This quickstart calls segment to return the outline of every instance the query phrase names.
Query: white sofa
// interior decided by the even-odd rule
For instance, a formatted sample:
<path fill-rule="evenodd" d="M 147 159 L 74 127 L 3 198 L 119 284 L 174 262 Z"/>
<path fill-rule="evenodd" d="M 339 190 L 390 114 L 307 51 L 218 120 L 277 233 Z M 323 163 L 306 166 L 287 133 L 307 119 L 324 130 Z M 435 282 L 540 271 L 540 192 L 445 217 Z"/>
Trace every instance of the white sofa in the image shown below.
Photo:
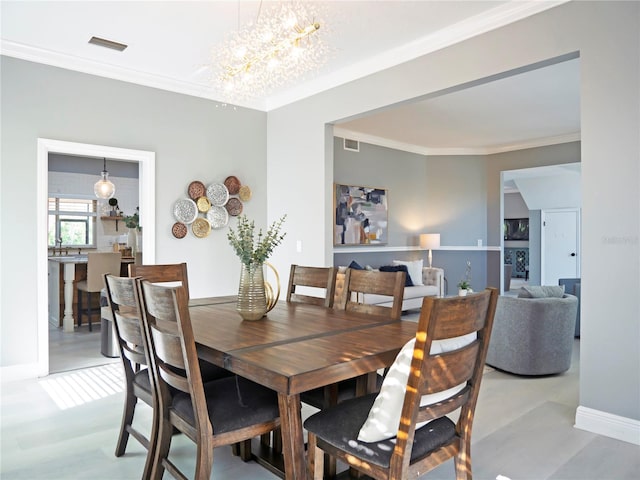
<path fill-rule="evenodd" d="M 424 296 L 444 296 L 444 270 L 436 267 L 422 267 L 422 275 L 423 285 L 416 285 L 404 288 L 402 311 L 421 308 Z M 392 302 L 391 297 L 387 296 L 372 294 L 360 294 L 361 298 L 357 300 L 362 303 L 375 304 L 392 307 Z M 338 302 L 344 292 L 344 286 L 345 274 L 347 267 L 339 267 L 336 279 L 335 302 Z"/>

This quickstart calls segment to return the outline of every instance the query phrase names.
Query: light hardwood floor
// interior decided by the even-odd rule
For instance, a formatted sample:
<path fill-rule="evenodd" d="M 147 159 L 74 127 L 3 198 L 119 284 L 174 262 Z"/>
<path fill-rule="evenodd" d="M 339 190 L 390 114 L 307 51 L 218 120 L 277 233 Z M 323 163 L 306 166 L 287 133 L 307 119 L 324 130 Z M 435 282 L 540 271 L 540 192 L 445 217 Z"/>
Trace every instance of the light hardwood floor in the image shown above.
<path fill-rule="evenodd" d="M 135 440 L 131 439 L 126 455 L 118 459 L 113 455 L 120 422 L 123 400 L 119 364 L 92 352 L 86 359 L 79 359 L 75 364 L 84 368 L 74 369 L 73 355 L 69 355 L 69 334 L 64 334 L 61 341 L 67 344 L 63 369 L 73 369 L 39 379 L 3 384 L 1 398 L 1 457 L 0 476 L 3 480 L 30 479 L 140 479 L 145 451 Z M 640 447 L 573 428 L 575 411 L 578 404 L 579 342 L 576 338 L 572 367 L 566 374 L 536 378 L 523 378 L 492 370 L 485 373 L 477 408 L 473 436 L 472 461 L 475 479 L 494 480 L 500 475 L 511 479 L 616 480 L 640 478 Z M 215 451 L 212 479 L 263 480 L 277 478 L 253 462 L 245 463 L 231 455 L 230 448 L 220 448 Z M 174 459 L 189 472 L 193 472 L 194 445 L 178 435 L 174 441 Z M 93 385 L 93 392 L 72 406 L 72 400 L 54 399 L 48 392 L 61 385 L 78 393 L 83 385 Z M 452 461 L 421 477 L 427 480 L 455 478 Z M 144 428 L 150 424 L 151 412 L 147 405 L 140 405 L 135 422 Z M 99 332 L 90 335 L 81 333 L 89 350 L 99 347 Z M 86 368 L 93 360 L 106 366 Z M 92 341 L 85 339 L 91 336 L 98 338 L 90 347 Z"/>

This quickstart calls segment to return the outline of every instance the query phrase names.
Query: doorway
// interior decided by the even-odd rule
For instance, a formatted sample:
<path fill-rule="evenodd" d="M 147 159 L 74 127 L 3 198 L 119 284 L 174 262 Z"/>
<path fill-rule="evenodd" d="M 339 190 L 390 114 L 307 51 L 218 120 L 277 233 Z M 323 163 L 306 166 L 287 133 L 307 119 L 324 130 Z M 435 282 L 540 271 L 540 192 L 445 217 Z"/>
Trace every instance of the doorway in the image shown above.
<path fill-rule="evenodd" d="M 155 263 L 155 152 L 136 150 L 39 138 L 37 142 L 37 203 L 43 207 L 38 211 L 37 224 L 37 291 L 42 293 L 37 296 L 38 326 L 38 353 L 37 376 L 45 376 L 49 374 L 49 332 L 48 309 L 48 295 L 41 292 L 48 292 L 48 271 L 47 230 L 48 166 L 48 158 L 50 153 L 90 157 L 105 157 L 126 162 L 139 162 L 139 205 L 145 219 L 145 235 L 143 235 L 143 249 L 146 263 Z M 64 335 L 74 335 L 70 333 Z"/>

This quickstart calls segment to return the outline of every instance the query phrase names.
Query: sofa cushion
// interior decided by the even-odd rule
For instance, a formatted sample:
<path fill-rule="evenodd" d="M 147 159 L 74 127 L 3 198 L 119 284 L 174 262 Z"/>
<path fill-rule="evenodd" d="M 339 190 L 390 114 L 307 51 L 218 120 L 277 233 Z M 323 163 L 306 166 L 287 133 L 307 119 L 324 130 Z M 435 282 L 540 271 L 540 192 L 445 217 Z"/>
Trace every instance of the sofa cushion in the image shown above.
<path fill-rule="evenodd" d="M 423 259 L 419 260 L 413 261 L 407 261 L 393 260 L 393 265 L 406 265 L 408 273 L 411 278 L 412 283 L 417 286 L 423 285 L 422 277 L 423 267 Z"/>
<path fill-rule="evenodd" d="M 525 286 L 521 287 L 518 298 L 562 298 L 564 294 L 564 285 L 557 286 L 551 285 L 553 286 Z"/>
<path fill-rule="evenodd" d="M 380 266 L 379 269 L 382 272 L 396 272 L 400 271 L 405 272 L 406 276 L 405 277 L 405 287 L 411 287 L 414 285 L 410 276 L 406 265 L 388 265 L 384 266 Z"/>
<path fill-rule="evenodd" d="M 384 379 L 381 389 L 372 406 L 368 416 L 361 428 L 357 439 L 366 442 L 376 442 L 395 436 L 398 429 L 408 380 L 415 342 L 415 338 L 405 344 L 397 356 Z M 467 335 L 441 340 L 433 340 L 430 353 L 434 355 L 458 349 L 473 342 L 477 337 L 476 332 Z M 433 404 L 443 400 L 463 389 L 467 384 L 463 383 L 447 390 L 422 396 L 420 404 L 425 405 Z M 426 422 L 417 424 L 416 428 L 423 426 Z"/>
<path fill-rule="evenodd" d="M 348 268 L 351 268 L 355 270 L 363 270 L 363 267 L 354 260 L 349 264 Z"/>

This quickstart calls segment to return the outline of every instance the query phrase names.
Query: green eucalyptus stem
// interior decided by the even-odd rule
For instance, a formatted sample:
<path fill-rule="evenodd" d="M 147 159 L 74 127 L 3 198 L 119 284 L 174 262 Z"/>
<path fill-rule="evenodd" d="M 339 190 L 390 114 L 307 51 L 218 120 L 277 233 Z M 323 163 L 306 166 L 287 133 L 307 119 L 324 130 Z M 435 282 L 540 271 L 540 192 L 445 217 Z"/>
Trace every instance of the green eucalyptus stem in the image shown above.
<path fill-rule="evenodd" d="M 256 264 L 262 265 L 269 257 L 272 253 L 275 247 L 279 245 L 285 237 L 286 233 L 280 233 L 286 214 L 271 224 L 264 234 L 261 228 L 257 234 L 257 239 L 255 232 L 255 221 L 247 219 L 246 215 L 240 215 L 238 219 L 236 230 L 230 227 L 227 237 L 231 246 L 244 265 L 249 266 Z"/>

